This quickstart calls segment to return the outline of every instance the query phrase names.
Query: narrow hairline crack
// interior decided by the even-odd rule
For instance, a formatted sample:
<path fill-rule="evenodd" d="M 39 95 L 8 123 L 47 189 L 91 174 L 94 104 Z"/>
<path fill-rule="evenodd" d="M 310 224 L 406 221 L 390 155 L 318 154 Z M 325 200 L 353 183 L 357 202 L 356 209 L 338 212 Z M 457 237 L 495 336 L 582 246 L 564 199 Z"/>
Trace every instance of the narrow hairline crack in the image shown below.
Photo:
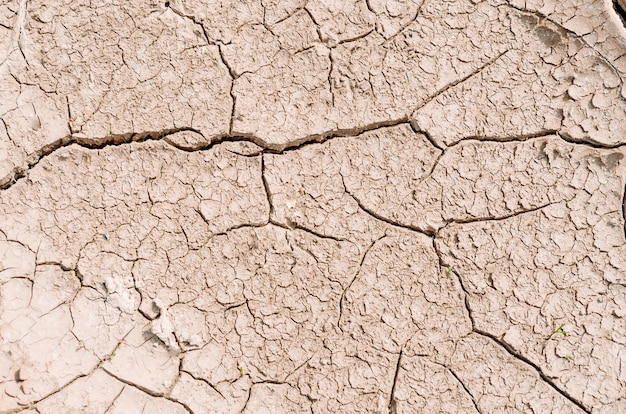
<path fill-rule="evenodd" d="M 338 309 L 339 313 L 337 321 L 337 328 L 342 332 L 344 331 L 341 327 L 341 321 L 343 313 L 343 302 L 345 298 L 345 295 L 357 278 L 361 270 L 367 256 L 370 251 L 380 240 L 384 239 L 388 235 L 384 234 L 382 236 L 374 240 L 368 245 L 364 251 L 360 261 L 359 265 L 354 274 L 350 282 L 342 292 L 339 301 L 338 305 Z"/>
<path fill-rule="evenodd" d="M 415 113 L 423 108 L 438 97 L 445 93 L 449 90 L 462 83 L 479 74 L 502 58 L 509 51 L 508 49 L 494 57 L 495 58 L 490 59 L 475 69 L 464 76 L 453 81 L 445 85 L 427 97 L 410 112 L 412 118 Z"/>
<path fill-rule="evenodd" d="M 479 414 L 482 414 L 482 412 L 478 405 L 478 404 L 474 396 L 467 387 L 465 383 L 463 382 L 452 368 L 448 367 L 446 367 L 446 368 L 457 381 L 469 396 L 474 406 L 474 407 Z"/>

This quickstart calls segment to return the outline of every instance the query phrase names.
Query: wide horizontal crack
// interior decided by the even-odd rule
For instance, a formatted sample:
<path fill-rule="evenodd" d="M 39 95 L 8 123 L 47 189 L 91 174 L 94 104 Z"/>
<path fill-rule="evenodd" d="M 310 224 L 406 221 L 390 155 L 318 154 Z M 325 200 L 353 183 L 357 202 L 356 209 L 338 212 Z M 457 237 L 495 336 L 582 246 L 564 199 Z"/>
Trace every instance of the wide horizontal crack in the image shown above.
<path fill-rule="evenodd" d="M 27 172 L 40 162 L 44 158 L 63 148 L 73 145 L 77 145 L 89 149 L 102 149 L 109 146 L 114 146 L 151 141 L 162 141 L 179 150 L 186 152 L 194 152 L 210 150 L 215 146 L 227 142 L 245 142 L 254 144 L 262 148 L 262 153 L 275 154 L 281 154 L 285 152 L 297 150 L 307 145 L 321 143 L 334 138 L 343 137 L 358 137 L 364 133 L 379 129 L 401 125 L 410 122 L 406 116 L 401 118 L 373 123 L 358 127 L 332 130 L 319 134 L 314 134 L 282 144 L 274 144 L 252 134 L 241 133 L 223 134 L 210 138 L 208 142 L 190 146 L 176 143 L 166 137 L 181 132 L 191 132 L 202 135 L 200 131 L 190 127 L 173 128 L 156 131 L 147 131 L 135 133 L 115 134 L 110 134 L 103 137 L 89 138 L 73 135 L 68 135 L 44 146 L 27 157 L 26 166 L 17 166 L 0 181 L 0 190 L 8 189 L 27 174 Z"/>
<path fill-rule="evenodd" d="M 557 135 L 561 140 L 571 144 L 583 145 L 598 149 L 619 149 L 623 147 L 626 147 L 626 143 L 624 142 L 613 144 L 608 144 L 597 141 L 592 138 L 585 139 L 581 139 L 575 138 L 570 135 L 567 132 L 559 131 L 558 130 Z"/>

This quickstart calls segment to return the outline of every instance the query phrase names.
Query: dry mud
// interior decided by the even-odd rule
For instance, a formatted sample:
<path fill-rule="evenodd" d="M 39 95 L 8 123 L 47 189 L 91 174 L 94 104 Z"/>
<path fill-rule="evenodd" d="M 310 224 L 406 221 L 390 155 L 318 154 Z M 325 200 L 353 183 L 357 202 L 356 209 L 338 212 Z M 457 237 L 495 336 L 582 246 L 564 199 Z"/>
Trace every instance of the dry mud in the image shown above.
<path fill-rule="evenodd" d="M 611 0 L 505 0 L 171 1 L 81 1 L 3 0 L 0 11 L 0 413 L 375 413 L 626 413 L 626 245 L 624 225 L 626 170 L 626 30 Z"/>

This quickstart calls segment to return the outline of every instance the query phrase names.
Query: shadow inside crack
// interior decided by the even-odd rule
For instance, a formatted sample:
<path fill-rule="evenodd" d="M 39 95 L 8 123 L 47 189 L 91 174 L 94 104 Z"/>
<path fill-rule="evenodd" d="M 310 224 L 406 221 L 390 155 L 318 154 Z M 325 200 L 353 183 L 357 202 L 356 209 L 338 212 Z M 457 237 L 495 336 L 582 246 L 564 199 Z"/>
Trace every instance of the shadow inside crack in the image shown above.
<path fill-rule="evenodd" d="M 622 23 L 626 28 L 626 0 L 613 0 L 614 9 L 620 18 L 622 22 Z"/>

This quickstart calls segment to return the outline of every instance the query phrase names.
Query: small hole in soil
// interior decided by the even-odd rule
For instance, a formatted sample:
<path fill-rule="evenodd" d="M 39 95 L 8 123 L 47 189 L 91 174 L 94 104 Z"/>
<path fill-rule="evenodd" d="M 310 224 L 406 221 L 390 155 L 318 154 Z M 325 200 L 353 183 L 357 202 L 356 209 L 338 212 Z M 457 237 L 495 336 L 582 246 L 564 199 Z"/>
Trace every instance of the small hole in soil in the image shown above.
<path fill-rule="evenodd" d="M 170 2 L 168 1 L 165 2 L 165 6 L 167 9 L 170 5 Z"/>

